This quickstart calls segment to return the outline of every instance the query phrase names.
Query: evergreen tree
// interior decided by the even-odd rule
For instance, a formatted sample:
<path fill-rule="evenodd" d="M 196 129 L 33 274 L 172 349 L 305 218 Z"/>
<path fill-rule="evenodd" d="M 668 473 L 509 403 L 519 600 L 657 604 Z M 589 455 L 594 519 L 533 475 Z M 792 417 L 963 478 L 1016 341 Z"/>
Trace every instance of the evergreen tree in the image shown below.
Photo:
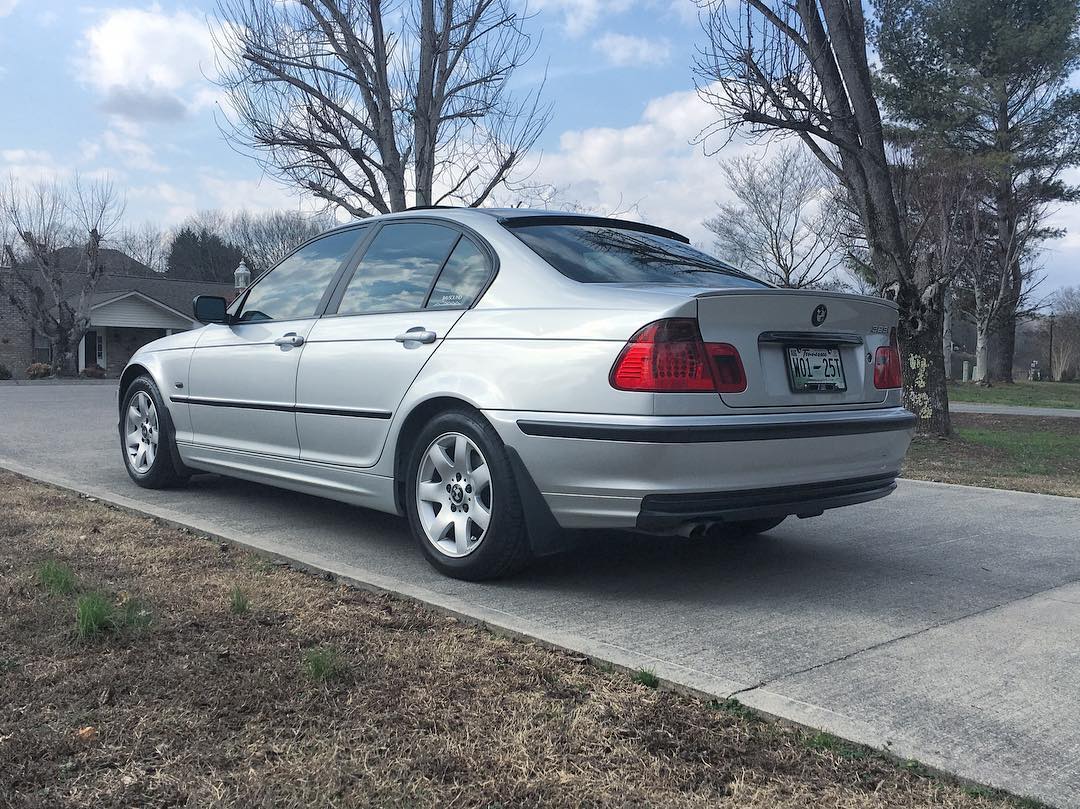
<path fill-rule="evenodd" d="M 170 246 L 166 264 L 168 277 L 179 279 L 224 283 L 232 283 L 234 273 L 242 258 L 241 251 L 208 229 L 185 226 L 176 233 Z"/>
<path fill-rule="evenodd" d="M 1062 171 L 1080 164 L 1080 93 L 1069 85 L 1069 76 L 1080 64 L 1080 39 L 1077 35 L 1080 0 L 881 0 L 876 44 L 881 58 L 881 91 L 889 112 L 903 124 L 944 148 L 969 157 L 977 174 L 975 207 L 968 219 L 980 225 L 991 256 L 979 255 L 976 270 L 966 273 L 984 342 L 979 352 L 989 377 L 1011 382 L 1014 328 L 1031 272 L 1030 259 L 1039 241 L 1060 234 L 1045 227 L 1049 205 L 1077 198 L 1079 190 L 1062 182 Z M 998 334 L 994 361 L 987 362 L 993 333 Z"/>

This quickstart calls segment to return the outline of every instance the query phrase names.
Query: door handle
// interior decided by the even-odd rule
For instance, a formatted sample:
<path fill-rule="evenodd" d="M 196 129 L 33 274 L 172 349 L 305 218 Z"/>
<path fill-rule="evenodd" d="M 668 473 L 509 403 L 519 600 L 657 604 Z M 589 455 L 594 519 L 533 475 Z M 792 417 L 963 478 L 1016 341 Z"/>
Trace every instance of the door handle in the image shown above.
<path fill-rule="evenodd" d="M 428 330 L 419 326 L 411 328 L 404 333 L 396 336 L 395 341 L 402 343 L 414 343 L 430 344 L 434 342 L 437 336 L 435 332 Z"/>
<path fill-rule="evenodd" d="M 275 345 L 283 348 L 286 347 L 298 347 L 304 344 L 305 341 L 303 336 L 298 335 L 294 332 L 290 332 L 278 338 L 274 342 Z"/>

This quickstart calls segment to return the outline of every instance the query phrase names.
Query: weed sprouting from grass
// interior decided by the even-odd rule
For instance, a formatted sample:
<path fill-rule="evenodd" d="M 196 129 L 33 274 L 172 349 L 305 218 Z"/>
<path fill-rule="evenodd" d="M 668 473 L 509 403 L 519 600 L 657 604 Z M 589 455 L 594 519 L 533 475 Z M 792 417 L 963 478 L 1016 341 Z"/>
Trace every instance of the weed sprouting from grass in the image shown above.
<path fill-rule="evenodd" d="M 307 650 L 304 654 L 302 664 L 305 674 L 314 681 L 322 683 L 338 677 L 345 673 L 347 667 L 340 653 L 332 647 L 321 646 Z"/>
<path fill-rule="evenodd" d="M 862 760 L 875 754 L 871 749 L 857 745 L 825 732 L 819 732 L 805 738 L 805 744 L 809 749 L 827 751 L 841 758 L 852 760 Z"/>
<path fill-rule="evenodd" d="M 67 567 L 54 560 L 47 560 L 39 566 L 37 573 L 37 581 L 48 592 L 55 595 L 68 595 L 76 591 L 77 583 L 73 572 Z"/>
<path fill-rule="evenodd" d="M 139 628 L 144 628 L 150 624 L 151 620 L 151 615 L 149 610 L 142 602 L 132 599 L 125 602 L 119 616 L 119 623 L 126 627 Z"/>
<path fill-rule="evenodd" d="M 0 658 L 0 674 L 4 674 L 14 672 L 18 667 L 17 661 L 7 658 Z"/>
<path fill-rule="evenodd" d="M 92 638 L 111 630 L 115 626 L 114 615 L 114 609 L 111 603 L 101 595 L 96 593 L 88 593 L 78 599 L 76 610 L 76 631 L 79 637 L 85 639 Z"/>
<path fill-rule="evenodd" d="M 741 703 L 737 699 L 731 698 L 723 700 L 714 700 L 709 703 L 710 707 L 722 711 L 742 720 L 758 722 L 762 721 L 760 716 L 751 709 Z"/>
<path fill-rule="evenodd" d="M 76 633 L 80 638 L 88 639 L 126 628 L 143 629 L 151 623 L 151 611 L 141 602 L 132 598 L 126 601 L 118 608 L 104 596 L 98 593 L 87 593 L 78 599 L 76 607 Z"/>
<path fill-rule="evenodd" d="M 238 615 L 244 615 L 248 613 L 250 606 L 248 597 L 238 585 L 231 590 L 229 600 L 229 608 L 231 613 Z"/>
<path fill-rule="evenodd" d="M 659 685 L 659 680 L 655 673 L 646 669 L 639 669 L 633 676 L 633 680 L 649 688 L 657 688 Z"/>

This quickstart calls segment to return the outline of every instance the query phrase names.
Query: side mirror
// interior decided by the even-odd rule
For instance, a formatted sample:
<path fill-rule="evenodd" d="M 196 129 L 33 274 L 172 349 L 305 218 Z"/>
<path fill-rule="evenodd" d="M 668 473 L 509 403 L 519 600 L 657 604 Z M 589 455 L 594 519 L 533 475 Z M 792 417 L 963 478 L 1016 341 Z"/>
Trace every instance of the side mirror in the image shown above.
<path fill-rule="evenodd" d="M 221 297 L 205 295 L 199 295 L 194 298 L 193 303 L 194 316 L 197 321 L 204 324 L 216 323 L 221 324 L 228 324 L 230 319 L 227 311 L 227 301 Z"/>

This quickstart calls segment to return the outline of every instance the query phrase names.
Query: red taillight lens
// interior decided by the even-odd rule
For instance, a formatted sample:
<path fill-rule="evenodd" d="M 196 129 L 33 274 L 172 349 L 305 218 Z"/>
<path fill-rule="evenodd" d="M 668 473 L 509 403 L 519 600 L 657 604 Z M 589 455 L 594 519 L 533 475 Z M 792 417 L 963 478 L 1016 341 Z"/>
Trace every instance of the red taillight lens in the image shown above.
<path fill-rule="evenodd" d="M 617 389 L 631 391 L 671 392 L 739 392 L 746 388 L 745 375 L 737 350 L 728 344 L 702 342 L 696 320 L 679 318 L 657 321 L 644 327 L 632 337 L 620 354 L 610 374 L 610 383 Z"/>
<path fill-rule="evenodd" d="M 874 384 L 876 389 L 893 389 L 902 387 L 902 376 L 900 358 L 897 343 L 896 332 L 894 328 L 890 334 L 890 345 L 878 347 L 875 353 L 874 374 Z"/>

